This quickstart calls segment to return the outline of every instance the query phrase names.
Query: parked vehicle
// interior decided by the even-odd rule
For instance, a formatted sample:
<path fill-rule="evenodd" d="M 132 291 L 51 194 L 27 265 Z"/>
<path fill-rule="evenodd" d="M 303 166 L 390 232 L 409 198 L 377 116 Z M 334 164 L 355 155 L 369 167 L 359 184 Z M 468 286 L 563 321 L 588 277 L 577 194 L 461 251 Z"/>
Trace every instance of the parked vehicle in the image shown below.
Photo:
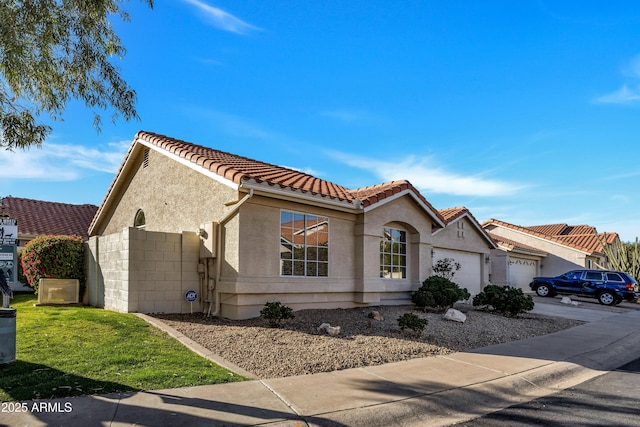
<path fill-rule="evenodd" d="M 534 291 L 540 296 L 571 295 L 596 298 L 602 305 L 615 305 L 625 300 L 635 303 L 638 299 L 638 282 L 625 272 L 602 270 L 573 270 L 556 277 L 535 277 L 529 286 Z"/>

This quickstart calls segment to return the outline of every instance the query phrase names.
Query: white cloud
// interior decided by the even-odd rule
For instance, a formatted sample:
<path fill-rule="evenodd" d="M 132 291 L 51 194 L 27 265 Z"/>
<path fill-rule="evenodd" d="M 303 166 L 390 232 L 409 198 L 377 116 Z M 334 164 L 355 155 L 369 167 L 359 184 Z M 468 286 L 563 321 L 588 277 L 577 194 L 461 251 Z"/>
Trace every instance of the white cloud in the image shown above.
<path fill-rule="evenodd" d="M 0 178 L 9 179 L 22 179 L 56 181 L 72 181 L 82 178 L 84 171 L 89 170 L 108 173 L 115 173 L 118 169 L 130 144 L 128 140 L 108 144 L 108 149 L 104 150 L 97 148 L 68 144 L 56 144 L 48 142 L 43 143 L 41 148 L 32 148 L 28 150 L 0 151 Z"/>
<path fill-rule="evenodd" d="M 331 156 L 351 166 L 370 171 L 385 181 L 407 179 L 416 187 L 429 193 L 437 193 L 461 196 L 501 196 L 512 195 L 524 187 L 501 181 L 486 179 L 478 175 L 463 175 L 450 172 L 436 165 L 434 160 L 427 157 L 419 159 L 414 156 L 410 156 L 396 161 L 385 161 L 359 157 L 355 157 L 342 153 L 333 152 Z"/>
<path fill-rule="evenodd" d="M 183 0 L 186 2 L 197 7 L 202 12 L 205 19 L 215 27 L 222 30 L 243 35 L 253 31 L 260 31 L 261 29 L 252 25 L 221 9 L 209 5 L 198 0 Z"/>
<path fill-rule="evenodd" d="M 319 115 L 340 121 L 349 124 L 364 125 L 386 123 L 388 120 L 365 110 L 351 109 L 343 109 L 325 110 L 320 112 Z"/>
<path fill-rule="evenodd" d="M 595 103 L 614 104 L 622 104 L 635 102 L 640 100 L 640 87 L 634 88 L 629 88 L 626 84 L 618 90 L 602 96 L 595 98 Z"/>
<path fill-rule="evenodd" d="M 628 62 L 621 71 L 622 75 L 626 76 L 630 84 L 624 84 L 620 89 L 595 98 L 593 101 L 597 103 L 610 104 L 626 104 L 640 101 L 640 55 L 637 55 Z"/>

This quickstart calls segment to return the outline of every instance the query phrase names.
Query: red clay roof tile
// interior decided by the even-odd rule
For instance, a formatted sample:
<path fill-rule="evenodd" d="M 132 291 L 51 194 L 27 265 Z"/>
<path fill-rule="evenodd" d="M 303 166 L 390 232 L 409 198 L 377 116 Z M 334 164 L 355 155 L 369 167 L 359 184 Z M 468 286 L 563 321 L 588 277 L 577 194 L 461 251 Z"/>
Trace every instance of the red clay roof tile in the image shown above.
<path fill-rule="evenodd" d="M 18 229 L 20 235 L 36 236 L 41 235 L 77 235 L 86 240 L 88 236 L 88 228 L 98 208 L 97 206 L 88 204 L 80 205 L 42 201 L 8 196 L 3 198 L 0 208 L 0 214 L 18 220 Z"/>
<path fill-rule="evenodd" d="M 483 228 L 493 225 L 497 225 L 516 230 L 532 235 L 589 253 L 590 254 L 603 252 L 602 245 L 595 233 L 595 227 L 586 225 L 574 226 L 569 226 L 566 224 L 555 224 L 527 227 L 518 226 L 494 219 L 490 219 L 483 223 Z M 612 244 L 615 240 L 619 238 L 617 233 L 600 233 L 599 235 L 603 240 L 606 234 L 607 243 Z M 562 233 L 557 235 L 546 234 L 550 232 Z M 544 233 L 539 230 L 548 232 Z"/>

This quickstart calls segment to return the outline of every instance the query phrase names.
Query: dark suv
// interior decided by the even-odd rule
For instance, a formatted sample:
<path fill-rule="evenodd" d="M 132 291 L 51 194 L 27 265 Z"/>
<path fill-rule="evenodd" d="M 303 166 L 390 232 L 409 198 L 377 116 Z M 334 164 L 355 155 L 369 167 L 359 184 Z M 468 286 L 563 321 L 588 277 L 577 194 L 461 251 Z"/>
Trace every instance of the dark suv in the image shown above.
<path fill-rule="evenodd" d="M 600 303 L 606 305 L 617 305 L 623 300 L 634 302 L 638 300 L 638 282 L 625 272 L 602 270 L 573 270 L 556 277 L 535 277 L 529 286 L 540 296 L 572 295 L 597 298 Z"/>

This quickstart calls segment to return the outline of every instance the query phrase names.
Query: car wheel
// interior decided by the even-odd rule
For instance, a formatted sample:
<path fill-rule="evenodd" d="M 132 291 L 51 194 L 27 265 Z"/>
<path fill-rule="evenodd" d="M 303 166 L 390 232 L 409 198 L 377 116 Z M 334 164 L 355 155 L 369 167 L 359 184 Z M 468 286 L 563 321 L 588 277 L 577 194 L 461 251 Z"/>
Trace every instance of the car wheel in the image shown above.
<path fill-rule="evenodd" d="M 609 291 L 603 291 L 605 292 L 601 292 L 598 296 L 598 300 L 601 304 L 609 306 L 614 304 L 617 300 L 617 299 L 616 295 L 615 295 Z"/>
<path fill-rule="evenodd" d="M 536 291 L 537 295 L 542 297 L 551 296 L 552 294 L 551 290 L 548 285 L 542 284 L 541 284 L 536 287 Z"/>

